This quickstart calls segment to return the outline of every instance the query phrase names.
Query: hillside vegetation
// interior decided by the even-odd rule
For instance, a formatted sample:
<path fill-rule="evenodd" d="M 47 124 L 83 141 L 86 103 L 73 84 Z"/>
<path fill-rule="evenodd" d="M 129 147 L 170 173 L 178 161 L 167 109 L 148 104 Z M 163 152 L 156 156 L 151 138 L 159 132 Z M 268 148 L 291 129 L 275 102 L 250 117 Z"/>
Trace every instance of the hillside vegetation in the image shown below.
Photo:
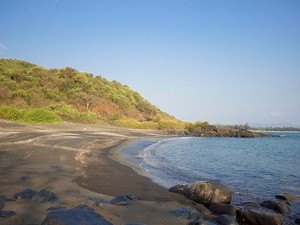
<path fill-rule="evenodd" d="M 121 126 L 137 128 L 162 129 L 184 129 L 185 124 L 171 116 L 163 112 L 143 98 L 140 94 L 134 91 L 127 86 L 115 81 L 109 81 L 101 76 L 95 76 L 89 73 L 81 72 L 69 67 L 61 69 L 52 69 L 48 70 L 42 67 L 24 61 L 9 59 L 0 59 L 0 118 L 24 121 L 25 122 L 49 122 L 66 121 L 95 123 L 100 121 Z"/>

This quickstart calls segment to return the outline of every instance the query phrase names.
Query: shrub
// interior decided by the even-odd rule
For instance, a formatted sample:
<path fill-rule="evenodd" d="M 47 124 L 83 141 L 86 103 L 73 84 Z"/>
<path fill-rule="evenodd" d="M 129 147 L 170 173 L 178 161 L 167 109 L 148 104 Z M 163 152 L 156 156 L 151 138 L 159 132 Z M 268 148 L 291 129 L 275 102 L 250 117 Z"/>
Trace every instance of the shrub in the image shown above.
<path fill-rule="evenodd" d="M 21 120 L 23 115 L 21 110 L 16 109 L 14 106 L 0 106 L 0 117 L 1 119 L 14 120 Z"/>
<path fill-rule="evenodd" d="M 23 115 L 22 121 L 30 123 L 48 123 L 61 122 L 62 120 L 58 115 L 51 111 L 47 109 L 32 109 L 28 110 L 22 110 L 24 114 Z"/>

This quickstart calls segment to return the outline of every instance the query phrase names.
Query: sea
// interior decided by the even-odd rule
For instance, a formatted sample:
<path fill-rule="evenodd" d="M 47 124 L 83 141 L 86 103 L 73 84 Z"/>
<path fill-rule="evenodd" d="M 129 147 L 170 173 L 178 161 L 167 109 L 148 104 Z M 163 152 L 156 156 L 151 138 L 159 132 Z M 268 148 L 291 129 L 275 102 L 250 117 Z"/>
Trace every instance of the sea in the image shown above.
<path fill-rule="evenodd" d="M 271 137 L 249 138 L 201 137 L 189 137 L 162 139 L 155 139 L 137 140 L 121 151 L 124 159 L 142 170 L 155 182 L 166 188 L 176 184 L 184 184 L 199 181 L 215 181 L 220 182 L 228 186 L 234 193 L 232 203 L 237 204 L 243 202 L 255 201 L 257 202 L 269 199 L 275 200 L 275 194 L 288 193 L 300 195 L 300 133 L 284 132 L 275 132 Z M 292 203 L 293 208 L 292 217 L 300 217 L 300 201 Z"/>

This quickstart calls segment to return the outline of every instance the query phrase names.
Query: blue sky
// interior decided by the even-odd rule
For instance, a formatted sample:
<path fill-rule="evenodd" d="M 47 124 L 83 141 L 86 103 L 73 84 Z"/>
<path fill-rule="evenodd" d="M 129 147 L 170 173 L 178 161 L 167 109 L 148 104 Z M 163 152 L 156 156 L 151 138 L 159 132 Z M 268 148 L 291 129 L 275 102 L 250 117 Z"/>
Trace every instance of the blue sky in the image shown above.
<path fill-rule="evenodd" d="M 0 5 L 0 58 L 16 58 L 32 62 L 48 68 L 57 68 L 69 66 L 127 84 L 157 106 L 180 119 L 188 121 L 206 120 L 212 123 L 234 124 L 241 123 L 296 125 L 300 126 L 300 1 L 294 0 L 271 1 L 253 0 L 246 1 L 176 0 L 157 0 L 103 1 L 73 0 L 65 1 L 61 0 L 25 1 L 1 0 Z"/>

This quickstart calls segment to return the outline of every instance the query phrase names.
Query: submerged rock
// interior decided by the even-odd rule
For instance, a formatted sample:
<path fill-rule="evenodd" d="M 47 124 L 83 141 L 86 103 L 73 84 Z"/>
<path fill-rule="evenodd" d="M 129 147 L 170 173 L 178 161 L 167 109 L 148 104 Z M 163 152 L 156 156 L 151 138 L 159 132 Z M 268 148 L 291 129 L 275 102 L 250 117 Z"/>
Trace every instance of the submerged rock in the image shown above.
<path fill-rule="evenodd" d="M 261 211 L 257 209 L 239 209 L 237 210 L 237 214 L 236 216 L 238 221 L 243 224 L 245 223 L 251 225 L 282 225 L 283 223 L 283 219 L 280 215 L 272 213 L 266 212 Z"/>
<path fill-rule="evenodd" d="M 17 214 L 13 211 L 0 211 L 0 220 L 8 219 L 13 216 Z"/>
<path fill-rule="evenodd" d="M 37 191 L 35 191 L 29 188 L 25 189 L 23 191 L 16 193 L 14 197 L 17 199 L 32 199 L 35 194 L 36 196 Z"/>
<path fill-rule="evenodd" d="M 298 195 L 286 193 L 282 193 L 284 194 L 280 194 L 276 195 L 276 198 L 283 200 L 291 201 L 298 200 L 300 199 L 300 196 Z"/>
<path fill-rule="evenodd" d="M 42 190 L 38 192 L 34 195 L 32 199 L 36 201 L 43 202 L 56 202 L 60 201 L 59 197 L 52 192 L 44 189 L 42 189 Z"/>
<path fill-rule="evenodd" d="M 236 207 L 233 206 L 228 204 L 218 203 L 214 203 L 214 202 L 210 205 L 209 209 L 212 213 L 219 214 L 225 214 L 233 216 L 235 216 L 236 212 Z"/>
<path fill-rule="evenodd" d="M 188 185 L 176 185 L 170 188 L 169 191 L 181 194 L 190 199 L 198 203 L 200 203 L 205 205 L 209 205 L 213 202 L 220 203 L 226 203 L 226 204 L 230 203 L 232 197 L 232 193 L 230 189 L 226 186 L 220 183 L 216 182 L 211 182 L 205 181 L 207 182 L 198 182 L 192 183 Z"/>
<path fill-rule="evenodd" d="M 74 225 L 78 224 L 95 225 L 111 225 L 113 224 L 106 220 L 101 215 L 97 213 L 91 208 L 85 205 L 81 205 L 70 209 L 56 210 L 50 211 L 42 223 L 42 225 Z"/>
<path fill-rule="evenodd" d="M 263 202 L 260 205 L 263 207 L 274 210 L 274 211 L 279 213 L 286 214 L 290 212 L 291 211 L 291 207 L 287 204 L 283 202 L 277 202 L 270 200 L 268 200 Z"/>

